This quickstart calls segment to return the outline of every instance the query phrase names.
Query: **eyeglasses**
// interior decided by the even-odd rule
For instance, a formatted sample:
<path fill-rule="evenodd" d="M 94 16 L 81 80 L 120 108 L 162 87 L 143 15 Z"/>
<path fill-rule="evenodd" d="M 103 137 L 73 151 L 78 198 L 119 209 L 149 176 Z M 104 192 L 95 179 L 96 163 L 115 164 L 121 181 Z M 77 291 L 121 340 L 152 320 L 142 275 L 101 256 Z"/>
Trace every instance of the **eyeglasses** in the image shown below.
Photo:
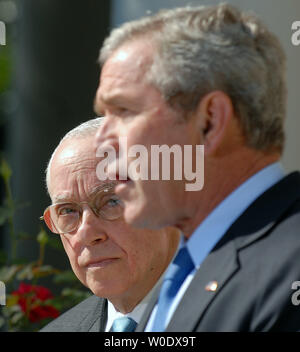
<path fill-rule="evenodd" d="M 44 220 L 49 229 L 54 233 L 58 234 L 63 233 L 70 233 L 77 230 L 82 220 L 83 209 L 81 205 L 87 204 L 96 216 L 104 219 L 105 220 L 112 221 L 121 217 L 123 213 L 123 204 L 119 198 L 113 193 L 113 187 L 109 188 L 103 189 L 101 191 L 97 192 L 90 202 L 69 202 L 52 204 L 45 209 L 43 216 L 40 217 L 40 220 Z"/>

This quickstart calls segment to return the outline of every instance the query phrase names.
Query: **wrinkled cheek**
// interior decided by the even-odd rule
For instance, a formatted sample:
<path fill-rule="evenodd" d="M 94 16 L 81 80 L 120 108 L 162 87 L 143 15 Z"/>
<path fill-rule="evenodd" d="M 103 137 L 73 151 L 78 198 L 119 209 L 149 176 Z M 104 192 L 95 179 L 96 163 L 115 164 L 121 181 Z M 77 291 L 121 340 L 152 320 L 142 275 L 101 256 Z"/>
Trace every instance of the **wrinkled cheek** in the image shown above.
<path fill-rule="evenodd" d="M 127 272 L 127 281 L 131 283 L 132 284 L 140 279 L 141 273 L 140 275 L 141 271 L 143 273 L 144 272 L 143 267 L 144 267 L 144 263 L 146 260 L 146 255 L 142 256 L 141 253 L 137 253 L 137 255 L 135 256 L 131 256 L 131 258 L 132 259 L 128 260 L 126 268 Z"/>
<path fill-rule="evenodd" d="M 85 285 L 86 271 L 87 270 L 82 268 L 78 265 L 79 255 L 76 254 L 76 251 L 72 248 L 72 244 L 70 240 L 65 236 L 61 236 L 62 243 L 69 260 L 72 269 L 78 279 Z"/>
<path fill-rule="evenodd" d="M 80 255 L 84 247 L 83 243 L 79 239 L 77 236 L 73 235 L 67 235 L 61 235 L 61 239 L 65 250 L 67 252 L 68 256 L 73 255 Z"/>
<path fill-rule="evenodd" d="M 77 265 L 73 265 L 71 264 L 73 271 L 74 272 L 76 276 L 79 280 L 84 286 L 88 286 L 88 279 L 86 270 L 84 270 L 78 267 Z"/>

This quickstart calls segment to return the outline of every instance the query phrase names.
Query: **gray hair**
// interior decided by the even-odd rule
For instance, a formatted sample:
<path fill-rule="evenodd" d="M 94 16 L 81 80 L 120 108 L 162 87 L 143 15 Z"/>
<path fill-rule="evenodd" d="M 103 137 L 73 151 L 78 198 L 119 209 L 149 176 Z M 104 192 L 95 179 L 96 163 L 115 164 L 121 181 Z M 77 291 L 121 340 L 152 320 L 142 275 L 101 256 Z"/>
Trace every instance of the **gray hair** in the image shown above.
<path fill-rule="evenodd" d="M 285 116 L 286 103 L 285 56 L 282 48 L 278 40 L 261 22 L 255 15 L 242 12 L 230 5 L 224 3 L 216 6 L 206 7 L 191 7 L 163 10 L 154 15 L 123 24 L 120 28 L 115 29 L 105 41 L 100 53 L 99 61 L 102 66 L 113 52 L 124 44 L 137 39 L 149 40 L 156 50 L 146 78 L 148 82 L 156 86 L 170 105 L 181 109 L 185 112 L 194 110 L 202 96 L 214 90 L 222 90 L 230 97 L 249 146 L 261 150 L 276 149 L 282 152 L 284 144 L 284 131 L 283 124 Z"/>
<path fill-rule="evenodd" d="M 48 163 L 45 171 L 46 177 L 46 185 L 48 193 L 49 193 L 50 178 L 50 170 L 52 161 L 57 150 L 61 144 L 67 140 L 74 139 L 78 139 L 87 137 L 92 136 L 96 134 L 100 126 L 103 122 L 104 117 L 98 117 L 89 120 L 79 125 L 68 132 L 64 136 L 60 141 L 58 145 L 52 154 Z"/>

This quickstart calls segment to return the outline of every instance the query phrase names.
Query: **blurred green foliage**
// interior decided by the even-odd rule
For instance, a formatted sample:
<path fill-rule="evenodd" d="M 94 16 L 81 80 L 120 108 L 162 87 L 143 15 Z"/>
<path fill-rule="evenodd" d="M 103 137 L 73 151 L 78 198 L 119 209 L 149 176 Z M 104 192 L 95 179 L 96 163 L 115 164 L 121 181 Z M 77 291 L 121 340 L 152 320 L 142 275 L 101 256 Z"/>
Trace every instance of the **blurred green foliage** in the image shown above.
<path fill-rule="evenodd" d="M 4 45 L 6 46 L 0 46 L 0 94 L 7 90 L 10 87 L 12 70 L 11 49 L 12 48 L 8 45 Z"/>
<path fill-rule="evenodd" d="M 19 207 L 12 197 L 10 182 L 12 172 L 8 164 L 2 156 L 0 162 L 0 178 L 3 182 L 5 187 L 5 196 L 3 202 L 0 207 L 0 225 L 7 225 L 10 241 L 9 250 L 4 251 L 0 250 L 0 280 L 6 285 L 6 305 L 1 308 L 0 315 L 0 327 L 6 331 L 37 331 L 61 312 L 65 311 L 91 295 L 82 285 L 71 270 L 60 270 L 45 262 L 45 252 L 49 246 L 60 252 L 64 252 L 58 235 L 49 235 L 42 226 L 40 230 L 36 235 L 32 235 L 15 231 L 14 222 L 14 216 Z M 22 245 L 23 241 L 37 241 L 39 250 L 38 251 L 36 260 L 30 261 L 17 256 L 17 248 Z M 59 294 L 53 296 L 50 290 L 39 284 L 40 280 L 46 277 L 50 277 L 54 284 L 60 287 Z"/>

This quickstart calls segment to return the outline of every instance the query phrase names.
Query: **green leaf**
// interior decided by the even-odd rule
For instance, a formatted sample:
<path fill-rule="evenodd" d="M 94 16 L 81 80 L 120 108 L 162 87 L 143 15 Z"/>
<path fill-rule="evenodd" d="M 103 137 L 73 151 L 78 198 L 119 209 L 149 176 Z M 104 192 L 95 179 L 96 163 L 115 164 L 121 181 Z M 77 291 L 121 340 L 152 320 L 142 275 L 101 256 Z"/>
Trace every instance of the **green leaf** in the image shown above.
<path fill-rule="evenodd" d="M 19 265 L 13 265 L 9 266 L 5 266 L 0 269 L 0 281 L 2 281 L 5 283 L 6 283 L 12 280 L 18 271 L 20 270 L 21 266 Z"/>
<path fill-rule="evenodd" d="M 16 306 L 19 298 L 17 295 L 9 295 L 6 300 L 6 305 L 7 307 L 11 307 Z"/>
<path fill-rule="evenodd" d="M 50 265 L 42 265 L 44 266 L 39 266 L 35 268 L 32 269 L 33 274 L 35 278 L 39 278 L 51 275 L 56 274 L 60 272 L 59 270 L 55 268 Z"/>
<path fill-rule="evenodd" d="M 17 312 L 16 313 L 12 315 L 11 319 L 11 323 L 14 324 L 20 323 L 18 322 L 24 318 L 24 313 L 21 311 L 19 311 Z"/>
<path fill-rule="evenodd" d="M 12 71 L 13 63 L 12 65 L 13 60 L 11 58 L 11 50 L 10 45 L 4 45 L 6 46 L 1 46 L 0 55 L 0 78 L 1 76 L 0 85 L 0 93 L 3 92 L 9 88 L 11 80 Z"/>
<path fill-rule="evenodd" d="M 17 275 L 17 279 L 22 281 L 23 280 L 27 279 L 28 280 L 32 280 L 34 276 L 33 271 L 33 265 L 34 267 L 35 263 L 30 263 L 25 266 L 25 267 L 21 269 Z"/>
<path fill-rule="evenodd" d="M 4 180 L 7 184 L 12 174 L 12 172 L 8 164 L 4 158 L 2 156 L 0 164 L 0 175 Z"/>
<path fill-rule="evenodd" d="M 38 233 L 37 237 L 37 241 L 42 245 L 46 245 L 48 241 L 48 235 L 44 229 L 40 229 L 42 230 Z"/>

